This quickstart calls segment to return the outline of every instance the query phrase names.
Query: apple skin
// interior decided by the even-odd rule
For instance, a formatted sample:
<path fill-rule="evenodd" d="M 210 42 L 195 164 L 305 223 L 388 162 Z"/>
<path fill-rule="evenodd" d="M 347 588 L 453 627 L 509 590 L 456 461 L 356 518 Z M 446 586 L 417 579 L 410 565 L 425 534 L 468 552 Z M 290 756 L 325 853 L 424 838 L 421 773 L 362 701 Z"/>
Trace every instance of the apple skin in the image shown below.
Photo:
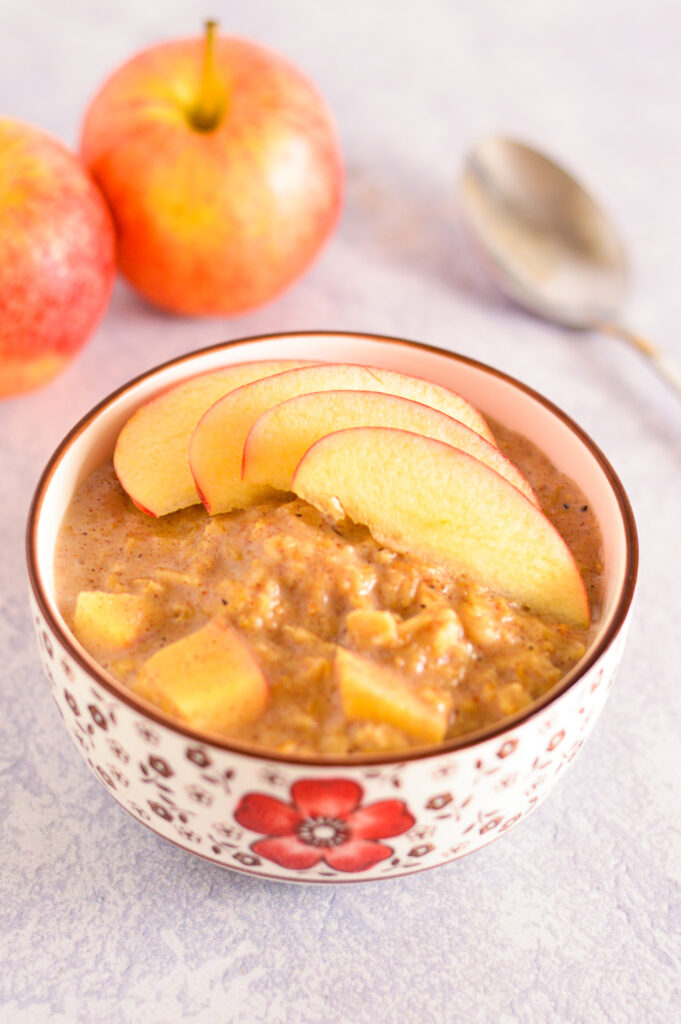
<path fill-rule="evenodd" d="M 439 440 L 398 429 L 383 427 L 362 427 L 339 430 L 316 441 L 302 457 L 290 486 L 293 492 L 336 520 L 344 515 L 367 526 L 379 544 L 461 573 L 541 614 L 586 629 L 590 620 L 587 594 L 579 569 L 565 541 L 542 511 L 506 479 L 470 455 Z"/>
<path fill-rule="evenodd" d="M 281 490 L 289 490 L 295 469 L 306 450 L 321 437 L 338 430 L 361 426 L 380 426 L 397 428 L 435 438 L 469 453 L 492 468 L 525 494 L 534 504 L 539 505 L 537 497 L 518 469 L 493 445 L 474 430 L 451 416 L 416 401 L 390 394 L 368 391 L 343 390 L 310 393 L 286 400 L 263 413 L 254 421 L 244 444 L 242 470 L 242 478 L 246 483 L 265 484 Z"/>
<path fill-rule="evenodd" d="M 0 116 L 0 358 L 0 398 L 18 394 L 43 385 L 63 369 L 85 343 L 106 308 L 115 275 L 115 236 L 111 217 L 104 200 L 80 161 L 57 141 L 31 125 Z"/>
<path fill-rule="evenodd" d="M 190 471 L 188 449 L 192 433 L 199 419 L 212 404 L 232 390 L 254 380 L 305 364 L 295 360 L 275 360 L 236 364 L 183 381 L 145 403 L 130 417 L 119 434 L 114 453 L 114 466 L 120 483 L 137 508 L 145 514 L 157 517 L 196 503 L 200 500 Z"/>
<path fill-rule="evenodd" d="M 383 368 L 350 364 L 328 363 L 293 369 L 243 386 L 229 393 L 206 411 L 193 432 L 189 447 L 189 462 L 196 489 L 210 515 L 247 507 L 276 493 L 268 485 L 249 483 L 242 479 L 244 447 L 249 432 L 257 417 L 275 405 L 306 393 L 328 390 L 372 390 L 415 400 L 452 415 L 494 442 L 494 438 L 480 413 L 459 395 L 447 388 L 430 381 Z"/>
<path fill-rule="evenodd" d="M 197 130 L 190 119 L 200 84 L 205 40 L 196 38 L 165 43 L 141 52 L 113 74 L 95 97 L 84 119 L 81 154 L 108 200 L 116 224 L 120 270 L 149 301 L 169 311 L 186 314 L 230 314 L 252 309 L 271 299 L 304 272 L 336 224 L 342 204 L 343 168 L 335 127 L 325 101 L 299 71 L 277 55 L 247 41 L 223 36 L 214 39 L 214 71 L 226 97 L 224 115 L 213 130 Z"/>

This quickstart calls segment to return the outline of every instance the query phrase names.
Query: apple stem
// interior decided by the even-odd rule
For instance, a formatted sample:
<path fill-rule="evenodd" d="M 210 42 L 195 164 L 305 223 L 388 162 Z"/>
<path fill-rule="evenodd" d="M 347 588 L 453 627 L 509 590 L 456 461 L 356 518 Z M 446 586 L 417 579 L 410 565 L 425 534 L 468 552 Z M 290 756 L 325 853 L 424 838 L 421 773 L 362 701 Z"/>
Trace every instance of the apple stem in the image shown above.
<path fill-rule="evenodd" d="M 217 34 L 218 22 L 212 19 L 205 22 L 205 34 L 201 80 L 197 98 L 189 114 L 192 124 L 197 130 L 207 132 L 214 130 L 220 122 L 224 113 L 225 105 L 225 93 L 215 69 L 215 39 Z"/>

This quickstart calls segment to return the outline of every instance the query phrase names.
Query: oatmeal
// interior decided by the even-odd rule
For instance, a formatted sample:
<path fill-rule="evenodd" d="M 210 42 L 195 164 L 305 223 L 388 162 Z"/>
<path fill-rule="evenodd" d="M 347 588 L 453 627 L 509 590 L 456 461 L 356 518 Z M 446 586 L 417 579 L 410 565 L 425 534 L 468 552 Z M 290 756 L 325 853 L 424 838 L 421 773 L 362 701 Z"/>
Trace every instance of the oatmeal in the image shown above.
<path fill-rule="evenodd" d="M 157 652 L 211 624 L 225 622 L 246 644 L 266 679 L 267 700 L 258 716 L 224 731 L 231 739 L 284 753 L 339 754 L 397 750 L 466 734 L 520 711 L 550 689 L 583 656 L 595 626 L 583 630 L 534 613 L 476 583 L 377 544 L 366 527 L 346 521 L 334 522 L 300 499 L 286 496 L 211 518 L 200 505 L 154 519 L 138 511 L 120 487 L 110 461 L 94 472 L 78 489 L 62 525 L 56 555 L 57 600 L 69 625 L 99 664 L 129 688 L 136 689 L 142 668 Z M 519 466 L 574 555 L 587 589 L 593 624 L 598 620 L 602 589 L 599 530 L 584 495 L 527 440 L 493 424 L 499 447 Z M 375 693 L 338 692 L 339 649 L 348 674 L 369 662 L 377 668 Z M 395 689 L 400 707 L 380 711 L 383 678 Z"/>

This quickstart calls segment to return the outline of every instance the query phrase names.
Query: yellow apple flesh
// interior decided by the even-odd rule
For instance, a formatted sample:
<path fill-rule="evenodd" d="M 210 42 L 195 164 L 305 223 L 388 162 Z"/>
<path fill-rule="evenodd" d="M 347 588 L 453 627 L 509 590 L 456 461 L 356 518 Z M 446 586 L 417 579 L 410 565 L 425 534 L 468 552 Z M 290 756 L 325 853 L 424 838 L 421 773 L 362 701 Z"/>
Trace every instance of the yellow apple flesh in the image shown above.
<path fill-rule="evenodd" d="M 317 441 L 302 458 L 292 481 L 292 491 L 336 520 L 344 513 L 353 521 L 365 524 L 379 543 L 471 577 L 478 582 L 545 615 L 585 628 L 590 620 L 585 588 L 574 558 L 557 530 L 540 510 L 503 477 L 473 457 L 442 442 L 400 430 L 378 427 L 341 430 Z"/>
<path fill-rule="evenodd" d="M 263 711 L 268 701 L 268 687 L 263 673 L 250 648 L 235 629 L 221 619 L 214 619 L 197 631 L 163 648 L 150 657 L 142 667 L 133 686 L 134 692 L 167 713 L 196 728 L 217 732 L 225 732 L 255 720 Z"/>
<path fill-rule="evenodd" d="M 305 394 L 281 403 L 259 416 L 251 428 L 244 446 L 242 478 L 246 483 L 265 484 L 281 490 L 290 490 L 292 478 L 300 460 L 308 448 L 323 436 L 341 429 L 364 426 L 381 426 L 398 428 L 441 440 L 474 456 L 504 477 L 537 505 L 538 501 L 532 489 L 515 465 L 493 445 L 460 421 L 421 403 L 393 395 L 371 391 L 331 391 Z"/>
<path fill-rule="evenodd" d="M 425 380 L 382 368 L 343 364 L 319 364 L 285 372 L 237 389 L 213 405 L 200 420 L 191 439 L 189 451 L 190 466 L 198 492 L 210 515 L 248 506 L 273 494 L 275 489 L 264 485 L 248 483 L 242 480 L 243 449 L 249 432 L 256 419 L 267 410 L 291 398 L 310 392 L 345 390 L 368 390 L 395 395 L 425 404 L 461 421 L 493 443 L 494 439 L 482 416 L 464 399 L 449 389 Z"/>
<path fill-rule="evenodd" d="M 142 596 L 126 593 L 111 593 L 99 591 L 82 591 L 78 594 L 74 616 L 74 634 L 86 648 L 99 647 L 114 649 L 128 647 L 138 640 L 150 623 L 147 600 Z"/>
<path fill-rule="evenodd" d="M 252 381 L 304 364 L 293 359 L 236 364 L 217 371 L 200 375 L 177 385 L 141 406 L 126 423 L 119 435 L 114 454 L 114 466 L 121 485 L 141 511 L 154 516 L 160 516 L 200 501 L 189 467 L 189 444 L 194 428 L 207 409 L 232 390 Z"/>
<path fill-rule="evenodd" d="M 107 80 L 91 104 L 84 122 L 81 144 L 82 157 L 107 198 L 117 229 L 119 265 L 123 274 L 150 301 L 170 311 L 188 314 L 219 314 L 241 312 L 270 300 L 307 268 L 334 227 L 341 208 L 343 171 L 336 131 L 326 103 L 311 83 L 293 66 L 276 54 L 246 40 L 213 36 L 187 39 L 155 46 L 130 59 Z"/>
<path fill-rule="evenodd" d="M 339 688 L 344 713 L 349 720 L 364 720 L 389 724 L 414 739 L 426 743 L 439 743 L 445 739 L 451 702 L 444 699 L 426 699 L 427 687 L 388 667 L 379 664 L 338 646 L 334 662 L 334 678 Z"/>

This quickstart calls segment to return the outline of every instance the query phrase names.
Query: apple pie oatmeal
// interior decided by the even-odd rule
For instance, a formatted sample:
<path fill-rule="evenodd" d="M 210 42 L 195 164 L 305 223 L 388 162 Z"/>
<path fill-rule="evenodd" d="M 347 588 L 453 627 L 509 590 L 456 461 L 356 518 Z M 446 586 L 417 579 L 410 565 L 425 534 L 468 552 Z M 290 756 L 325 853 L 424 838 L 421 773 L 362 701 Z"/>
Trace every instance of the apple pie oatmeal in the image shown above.
<path fill-rule="evenodd" d="M 192 726 L 245 743 L 287 754 L 363 754 L 431 744 L 469 733 L 520 711 L 554 686 L 583 656 L 598 621 L 602 592 L 601 540 L 596 519 L 579 489 L 526 440 L 496 424 L 492 426 L 500 450 L 516 464 L 534 490 L 544 512 L 567 543 L 585 583 L 592 626 L 573 625 L 534 611 L 469 578 L 379 544 L 365 526 L 327 516 L 300 498 L 287 495 L 213 517 L 198 505 L 155 519 L 139 511 L 120 486 L 110 461 L 101 466 L 78 489 L 61 527 L 55 565 L 59 604 L 69 626 L 94 659 L 125 686 Z M 226 696 L 220 686 L 227 669 L 237 682 Z"/>

